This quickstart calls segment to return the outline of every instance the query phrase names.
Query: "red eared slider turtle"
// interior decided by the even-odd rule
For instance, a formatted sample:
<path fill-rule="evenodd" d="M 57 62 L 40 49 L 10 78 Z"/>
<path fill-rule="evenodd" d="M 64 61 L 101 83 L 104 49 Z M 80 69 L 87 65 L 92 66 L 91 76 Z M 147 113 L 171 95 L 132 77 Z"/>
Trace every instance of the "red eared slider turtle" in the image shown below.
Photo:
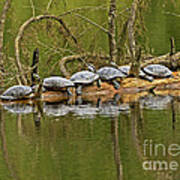
<path fill-rule="evenodd" d="M 97 73 L 100 76 L 101 80 L 109 82 L 112 84 L 113 84 L 113 85 L 115 89 L 119 89 L 120 87 L 120 85 L 117 81 L 118 78 L 123 78 L 127 76 L 118 69 L 113 67 L 110 67 L 106 66 L 108 67 L 103 67 L 98 70 Z"/>
<path fill-rule="evenodd" d="M 148 75 L 141 70 L 139 72 L 139 76 L 140 78 L 150 81 L 151 83 L 154 79 L 152 76 Z M 118 67 L 120 71 L 121 71 L 125 74 L 126 74 L 127 77 L 129 75 L 130 67 L 129 65 L 126 65 Z"/>
<path fill-rule="evenodd" d="M 97 86 L 100 87 L 100 84 L 99 75 L 93 72 L 86 70 L 82 71 L 76 73 L 71 76 L 70 80 L 75 84 L 76 88 L 76 93 L 77 95 L 81 95 L 82 93 L 82 87 L 85 86 L 93 84 L 96 80 L 97 84 Z"/>
<path fill-rule="evenodd" d="M 13 86 L 7 89 L 0 97 L 3 100 L 14 100 L 27 99 L 33 97 L 33 91 L 31 87 L 27 86 L 19 85 L 15 85 L 17 86 Z"/>
<path fill-rule="evenodd" d="M 71 91 L 69 89 L 70 87 L 74 87 L 74 83 L 71 81 L 65 78 L 59 77 L 60 76 L 55 76 L 53 77 L 45 78 L 43 82 L 43 87 L 45 90 L 46 91 L 59 91 L 66 92 L 69 94 L 67 95 L 72 95 Z"/>
<path fill-rule="evenodd" d="M 152 65 L 148 65 L 142 69 L 145 73 L 149 75 L 154 77 L 155 78 L 166 78 L 174 76 L 172 75 L 172 71 L 168 70 L 170 69 L 166 67 L 166 66 L 158 64 L 150 64 Z"/>

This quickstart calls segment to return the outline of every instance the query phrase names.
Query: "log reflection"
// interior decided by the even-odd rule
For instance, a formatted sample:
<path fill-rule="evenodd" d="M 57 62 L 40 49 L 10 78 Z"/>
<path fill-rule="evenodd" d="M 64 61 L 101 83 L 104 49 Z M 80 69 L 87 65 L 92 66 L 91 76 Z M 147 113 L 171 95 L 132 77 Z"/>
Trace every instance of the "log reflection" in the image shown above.
<path fill-rule="evenodd" d="M 11 177 L 16 180 L 19 180 L 19 178 L 16 173 L 15 168 L 10 162 L 9 154 L 8 151 L 7 146 L 6 135 L 5 130 L 5 126 L 4 111 L 0 105 L 0 136 L 1 140 L 2 144 L 1 142 L 3 156 L 5 163 L 9 171 Z"/>
<path fill-rule="evenodd" d="M 132 131 L 132 136 L 133 140 L 137 153 L 137 154 L 141 161 L 142 160 L 144 159 L 143 155 L 142 144 L 141 146 L 140 135 L 141 135 L 142 140 L 143 138 L 143 132 L 142 134 L 143 128 L 143 122 L 144 124 L 142 109 L 141 110 L 139 102 L 135 102 L 137 103 L 132 103 L 130 107 L 131 109 L 131 115 Z"/>
<path fill-rule="evenodd" d="M 111 131 L 113 144 L 114 146 L 113 145 L 114 153 L 114 158 L 117 171 L 117 180 L 123 180 L 123 167 L 121 163 L 120 153 L 119 138 L 119 131 L 118 120 L 118 116 L 114 117 L 112 117 L 111 124 Z"/>

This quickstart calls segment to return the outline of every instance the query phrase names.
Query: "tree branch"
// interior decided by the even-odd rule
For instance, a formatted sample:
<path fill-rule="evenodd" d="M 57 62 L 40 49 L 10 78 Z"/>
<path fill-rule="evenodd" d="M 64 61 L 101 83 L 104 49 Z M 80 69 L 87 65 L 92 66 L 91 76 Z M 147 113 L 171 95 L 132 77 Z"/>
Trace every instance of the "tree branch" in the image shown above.
<path fill-rule="evenodd" d="M 29 25 L 35 22 L 46 19 L 49 19 L 57 21 L 64 29 L 71 38 L 76 45 L 77 45 L 77 41 L 76 39 L 70 31 L 68 27 L 67 27 L 63 21 L 63 20 L 58 17 L 54 15 L 38 15 L 40 16 L 32 17 L 23 23 L 19 29 L 18 33 L 15 40 L 15 61 L 18 72 L 20 75 L 20 79 L 22 84 L 27 84 L 27 80 L 25 76 L 25 75 L 20 59 L 20 50 L 19 48 L 20 42 L 23 36 L 25 30 L 27 29 Z"/>
<path fill-rule="evenodd" d="M 46 11 L 48 11 L 53 1 L 54 0 L 49 0 L 48 5 L 47 3 Z"/>
<path fill-rule="evenodd" d="M 74 13 L 74 15 L 82 19 L 95 26 L 101 30 L 105 33 L 109 34 L 109 31 L 100 25 L 96 23 L 88 18 L 77 13 Z"/>
<path fill-rule="evenodd" d="M 85 54 L 80 54 L 68 56 L 62 58 L 59 62 L 59 64 L 60 70 L 65 77 L 70 77 L 70 73 L 68 72 L 66 68 L 66 64 L 74 60 L 79 60 L 84 62 L 85 63 L 83 60 L 85 58 L 91 58 L 89 57 L 93 58 L 108 59 L 109 59 L 109 56 L 100 55 L 98 54 L 84 53 Z"/>
<path fill-rule="evenodd" d="M 32 10 L 32 16 L 35 17 L 35 9 L 33 1 L 34 0 L 30 0 L 30 2 Z"/>

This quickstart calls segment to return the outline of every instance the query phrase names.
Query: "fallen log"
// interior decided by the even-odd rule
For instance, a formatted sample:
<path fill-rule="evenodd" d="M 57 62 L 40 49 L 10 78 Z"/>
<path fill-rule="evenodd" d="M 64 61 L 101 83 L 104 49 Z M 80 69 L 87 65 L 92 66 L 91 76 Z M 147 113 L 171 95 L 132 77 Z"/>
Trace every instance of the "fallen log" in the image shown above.
<path fill-rule="evenodd" d="M 152 58 L 146 61 L 146 59 L 141 65 L 141 67 L 144 67 L 150 64 L 161 64 L 166 66 L 171 69 L 175 68 L 179 68 L 180 66 L 180 52 L 178 52 L 172 55 L 169 54 L 171 53 L 168 53 L 164 55 L 157 57 Z"/>
<path fill-rule="evenodd" d="M 141 68 L 142 68 L 150 64 L 161 64 L 166 66 L 172 70 L 180 68 L 180 52 L 178 52 L 176 53 L 171 55 L 171 53 L 168 53 L 164 55 L 157 57 L 149 58 L 148 56 L 147 60 L 145 57 L 141 63 Z M 59 60 L 59 65 L 61 73 L 66 77 L 70 77 L 71 75 L 68 71 L 66 67 L 67 64 L 75 60 L 79 60 L 82 62 L 87 63 L 82 59 L 93 58 L 98 58 L 105 61 L 110 59 L 110 56 L 106 55 L 97 54 L 93 53 L 84 53 L 82 54 L 77 54 L 69 56 L 63 57 L 63 58 Z M 54 69 L 50 70 L 53 71 L 53 70 Z"/>

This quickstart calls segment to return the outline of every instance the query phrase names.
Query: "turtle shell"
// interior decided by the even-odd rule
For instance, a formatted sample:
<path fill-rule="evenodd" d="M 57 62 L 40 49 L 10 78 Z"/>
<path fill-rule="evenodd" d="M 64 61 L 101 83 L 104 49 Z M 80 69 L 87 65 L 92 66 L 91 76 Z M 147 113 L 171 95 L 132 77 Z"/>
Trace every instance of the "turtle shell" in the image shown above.
<path fill-rule="evenodd" d="M 139 77 L 140 77 L 149 81 L 153 81 L 153 77 L 148 75 L 144 72 L 141 70 L 139 72 Z M 128 65 L 123 65 L 125 66 L 120 66 L 119 68 L 124 74 L 128 75 L 130 70 L 130 66 Z"/>
<path fill-rule="evenodd" d="M 31 93 L 33 92 L 31 87 L 27 86 L 19 85 L 15 85 L 17 86 L 13 86 L 7 89 L 0 97 L 1 99 L 8 100 L 15 100 L 28 98 Z"/>
<path fill-rule="evenodd" d="M 120 66 L 118 69 L 123 73 L 126 75 L 128 75 L 130 70 L 130 66 L 128 65 L 122 65 L 124 66 Z"/>
<path fill-rule="evenodd" d="M 170 69 L 166 67 L 166 66 L 158 64 L 153 64 L 149 65 L 143 68 L 143 71 L 147 74 L 157 78 L 164 78 L 172 76 L 172 71 L 168 70 Z"/>
<path fill-rule="evenodd" d="M 76 84 L 90 84 L 99 79 L 99 75 L 95 73 L 85 70 L 85 71 L 78 72 L 72 75 L 73 76 L 69 79 L 72 81 Z"/>
<path fill-rule="evenodd" d="M 97 72 L 102 80 L 108 80 L 106 81 L 112 80 L 116 78 L 122 78 L 127 76 L 124 74 L 118 69 L 111 67 L 103 67 L 101 68 L 97 71 Z"/>
<path fill-rule="evenodd" d="M 74 83 L 71 81 L 65 78 L 59 77 L 60 76 L 55 76 L 53 77 L 45 78 L 43 82 L 43 87 L 47 90 L 57 91 L 60 90 L 65 90 L 70 87 L 74 87 Z"/>

